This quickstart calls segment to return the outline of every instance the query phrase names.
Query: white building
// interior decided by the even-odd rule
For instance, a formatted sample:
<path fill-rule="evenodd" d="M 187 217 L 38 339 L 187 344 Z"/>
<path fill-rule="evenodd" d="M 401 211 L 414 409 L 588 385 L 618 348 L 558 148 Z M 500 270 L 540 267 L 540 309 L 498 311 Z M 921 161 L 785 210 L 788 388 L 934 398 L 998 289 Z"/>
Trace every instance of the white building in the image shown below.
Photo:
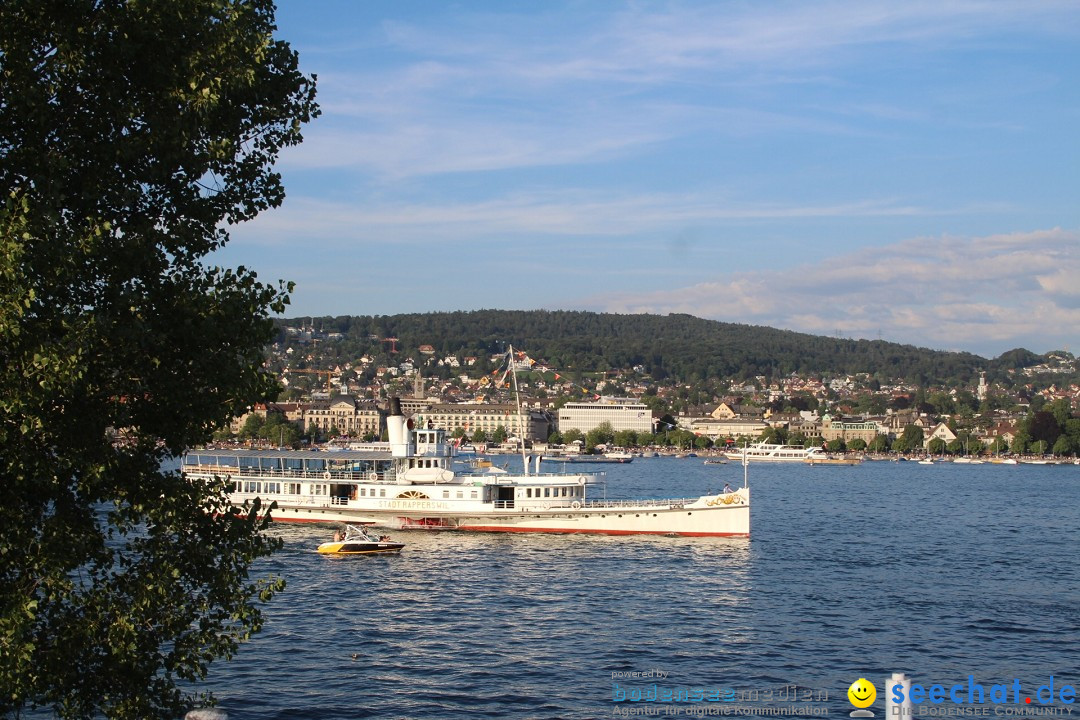
<path fill-rule="evenodd" d="M 630 430 L 641 433 L 653 433 L 652 413 L 647 406 L 633 398 L 617 398 L 605 397 L 596 402 L 569 402 L 558 411 L 558 431 L 563 432 L 573 429 L 586 433 L 594 429 L 604 422 L 609 422 L 614 431 Z"/>
<path fill-rule="evenodd" d="M 470 435 L 480 430 L 491 436 L 500 426 L 511 436 L 516 436 L 520 432 L 525 432 L 527 440 L 545 441 L 550 433 L 550 424 L 548 415 L 540 410 L 523 408 L 519 415 L 515 404 L 431 404 L 425 408 L 416 410 L 416 420 L 432 427 L 446 430 L 451 433 L 460 428 Z"/>

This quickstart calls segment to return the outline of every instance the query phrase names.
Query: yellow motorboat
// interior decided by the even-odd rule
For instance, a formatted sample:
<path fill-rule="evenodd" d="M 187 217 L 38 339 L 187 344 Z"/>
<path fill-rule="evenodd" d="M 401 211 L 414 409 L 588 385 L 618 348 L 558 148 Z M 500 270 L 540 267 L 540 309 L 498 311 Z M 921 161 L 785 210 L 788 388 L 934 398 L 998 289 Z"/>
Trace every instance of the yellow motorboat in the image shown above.
<path fill-rule="evenodd" d="M 377 536 L 369 532 L 365 528 L 350 525 L 346 525 L 344 531 L 337 531 L 332 541 L 322 543 L 317 549 L 317 553 L 329 555 L 356 555 L 398 552 L 404 547 L 404 543 L 392 542 L 388 536 Z"/>

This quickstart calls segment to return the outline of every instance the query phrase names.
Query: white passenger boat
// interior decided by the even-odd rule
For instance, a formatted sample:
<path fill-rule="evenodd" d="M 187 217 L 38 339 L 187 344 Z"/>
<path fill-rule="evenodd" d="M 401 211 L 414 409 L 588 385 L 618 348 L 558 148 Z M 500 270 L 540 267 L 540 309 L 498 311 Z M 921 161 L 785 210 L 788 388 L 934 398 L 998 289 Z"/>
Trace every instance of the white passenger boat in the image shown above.
<path fill-rule="evenodd" d="M 326 451 L 190 449 L 182 459 L 183 473 L 192 481 L 209 481 L 218 476 L 230 481 L 230 498 L 237 506 L 259 497 L 264 504 L 277 503 L 271 514 L 276 521 L 364 523 L 386 528 L 401 529 L 611 534 L 667 534 L 687 536 L 748 536 L 750 530 L 749 489 L 745 486 L 733 492 L 663 500 L 607 500 L 591 496 L 590 489 L 603 478 L 603 473 L 540 473 L 538 463 L 525 458 L 523 472 L 509 472 L 501 468 L 459 471 L 451 468 L 455 450 L 442 429 L 414 429 L 394 398 L 387 421 L 389 442 L 355 445 L 347 450 Z"/>
<path fill-rule="evenodd" d="M 808 448 L 799 446 L 764 443 L 758 443 L 742 449 L 728 450 L 724 454 L 728 459 L 751 462 L 806 462 L 825 459 L 827 455 L 821 448 L 813 447 Z"/>

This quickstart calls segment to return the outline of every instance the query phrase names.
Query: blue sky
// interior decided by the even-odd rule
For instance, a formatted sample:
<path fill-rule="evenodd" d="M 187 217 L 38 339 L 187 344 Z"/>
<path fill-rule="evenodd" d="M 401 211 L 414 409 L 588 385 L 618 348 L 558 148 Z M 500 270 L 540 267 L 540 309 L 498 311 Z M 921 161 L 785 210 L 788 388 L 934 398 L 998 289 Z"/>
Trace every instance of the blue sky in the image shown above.
<path fill-rule="evenodd" d="M 366 314 L 481 309 L 577 309 L 631 313 L 685 312 L 704 318 L 994 355 L 1020 345 L 1039 352 L 1080 345 L 1080 7 L 1076 2 L 946 0 L 899 2 L 320 2 L 281 1 L 278 10 L 279 34 L 300 53 L 303 71 L 317 74 L 322 116 L 305 130 L 306 143 L 284 153 L 279 165 L 289 194 L 284 206 L 232 231 L 233 240 L 214 261 L 254 267 L 263 278 L 297 282 L 288 316 Z"/>

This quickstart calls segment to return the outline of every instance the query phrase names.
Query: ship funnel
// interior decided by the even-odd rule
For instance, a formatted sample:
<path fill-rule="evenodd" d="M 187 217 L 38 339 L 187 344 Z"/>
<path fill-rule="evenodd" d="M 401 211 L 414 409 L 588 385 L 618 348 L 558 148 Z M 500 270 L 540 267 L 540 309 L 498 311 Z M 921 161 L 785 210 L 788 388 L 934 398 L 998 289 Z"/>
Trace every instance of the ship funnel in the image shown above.
<path fill-rule="evenodd" d="M 404 457 L 408 455 L 408 443 L 406 423 L 406 419 L 402 413 L 399 398 L 391 397 L 389 403 L 389 413 L 386 421 L 388 437 L 391 448 L 391 454 L 395 457 Z"/>

